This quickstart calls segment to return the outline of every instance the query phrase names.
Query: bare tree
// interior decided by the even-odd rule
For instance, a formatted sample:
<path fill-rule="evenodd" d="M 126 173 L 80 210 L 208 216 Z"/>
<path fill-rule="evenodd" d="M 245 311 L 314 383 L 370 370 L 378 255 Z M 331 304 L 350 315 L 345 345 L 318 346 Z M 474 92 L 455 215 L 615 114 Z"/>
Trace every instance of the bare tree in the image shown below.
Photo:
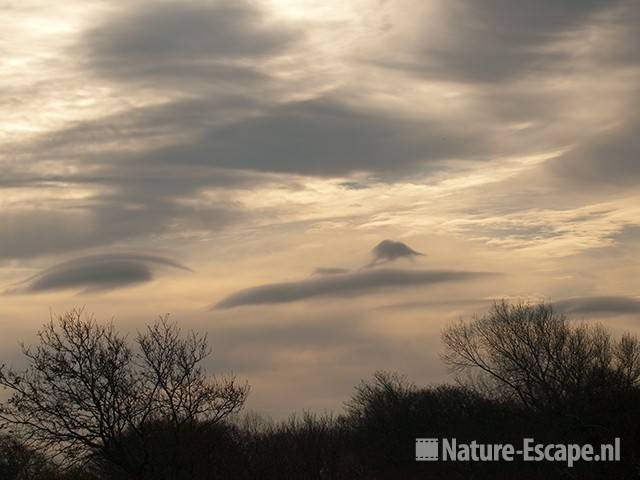
<path fill-rule="evenodd" d="M 218 423 L 242 407 L 248 392 L 248 385 L 237 383 L 233 377 L 215 379 L 206 375 L 201 363 L 210 353 L 206 336 L 193 333 L 182 337 L 180 329 L 165 316 L 139 333 L 133 343 L 117 332 L 112 324 L 100 324 L 81 310 L 74 310 L 49 321 L 38 334 L 39 344 L 22 348 L 28 364 L 22 372 L 0 366 L 0 385 L 12 392 L 10 398 L 0 406 L 0 419 L 11 432 L 20 435 L 28 445 L 50 453 L 65 465 L 73 465 L 91 458 L 108 462 L 133 475 L 141 475 L 149 455 L 147 445 L 152 430 L 147 426 L 161 421 L 175 431 L 198 422 Z M 132 449 L 132 437 L 139 448 Z"/>
<path fill-rule="evenodd" d="M 565 315 L 557 313 L 547 304 L 532 305 L 523 303 L 511 304 L 503 301 L 495 303 L 488 313 L 469 322 L 461 321 L 444 330 L 442 336 L 445 347 L 443 359 L 455 372 L 469 373 L 476 383 L 491 389 L 495 393 L 516 399 L 526 406 L 538 409 L 560 409 L 574 401 L 579 396 L 596 388 L 605 390 L 635 387 L 640 382 L 640 344 L 637 338 L 628 334 L 616 341 L 601 325 L 573 324 Z"/>
<path fill-rule="evenodd" d="M 415 396 L 418 390 L 416 386 L 408 380 L 406 376 L 394 372 L 380 371 L 375 371 L 371 380 L 363 381 L 355 387 L 355 392 L 351 399 L 344 404 L 348 415 L 353 419 L 361 419 L 368 416 L 382 415 L 393 415 L 393 406 L 403 406 Z"/>

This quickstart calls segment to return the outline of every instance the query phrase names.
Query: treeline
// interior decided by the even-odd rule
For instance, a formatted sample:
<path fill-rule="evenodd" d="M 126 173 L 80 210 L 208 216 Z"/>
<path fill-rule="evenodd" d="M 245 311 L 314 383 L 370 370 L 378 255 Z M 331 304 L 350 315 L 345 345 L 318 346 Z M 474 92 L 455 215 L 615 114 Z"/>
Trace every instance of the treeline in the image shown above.
<path fill-rule="evenodd" d="M 206 338 L 194 333 L 185 335 L 164 317 L 129 342 L 109 325 L 100 325 L 80 311 L 71 312 L 44 326 L 37 345 L 25 349 L 29 367 L 19 372 L 3 367 L 0 371 L 0 382 L 12 395 L 0 408 L 3 429 L 0 438 L 0 479 L 46 480 L 319 479 L 573 479 L 633 479 L 640 475 L 640 342 L 629 334 L 616 339 L 602 327 L 573 322 L 546 305 L 500 303 L 482 316 L 450 326 L 443 332 L 444 360 L 458 376 L 456 384 L 418 387 L 402 376 L 379 371 L 356 387 L 340 415 L 294 415 L 287 421 L 273 422 L 241 410 L 249 388 L 233 378 L 211 378 L 200 366 L 208 351 Z M 621 462 L 578 462 L 571 469 L 563 462 L 458 462 L 415 462 L 415 438 L 455 438 L 459 441 L 519 445 L 525 437 L 547 444 L 607 444 L 621 438 Z"/>

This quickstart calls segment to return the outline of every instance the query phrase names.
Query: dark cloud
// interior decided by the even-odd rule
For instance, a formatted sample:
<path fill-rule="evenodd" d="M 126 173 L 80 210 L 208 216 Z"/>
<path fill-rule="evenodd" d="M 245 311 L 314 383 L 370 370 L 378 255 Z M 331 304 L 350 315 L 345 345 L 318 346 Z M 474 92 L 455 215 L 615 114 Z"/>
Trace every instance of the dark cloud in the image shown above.
<path fill-rule="evenodd" d="M 88 66 L 100 76 L 127 82 L 145 83 L 151 86 L 169 86 L 181 88 L 193 88 L 193 82 L 199 83 L 201 88 L 223 85 L 230 87 L 239 83 L 262 80 L 264 75 L 256 65 L 260 60 L 283 51 L 297 36 L 282 26 L 276 27 L 268 23 L 261 11 L 252 4 L 241 0 L 225 0 L 213 2 L 143 2 L 130 9 L 122 10 L 85 34 L 81 47 L 87 50 Z"/>
<path fill-rule="evenodd" d="M 614 6 L 618 1 L 603 2 L 598 0 L 544 0 L 524 4 L 507 0 L 448 0 L 442 3 L 437 22 L 427 22 L 428 30 L 424 31 L 415 49 L 406 56 L 398 55 L 387 63 L 394 66 L 409 69 L 424 75 L 474 83 L 489 83 L 505 81 L 524 74 L 562 67 L 571 60 L 570 54 L 549 47 L 568 36 L 571 32 L 584 27 L 591 15 L 602 9 Z"/>
<path fill-rule="evenodd" d="M 89 122 L 81 122 L 59 131 L 47 134 L 29 143 L 10 146 L 17 160 L 0 164 L 0 189 L 23 189 L 26 196 L 34 189 L 44 189 L 49 194 L 39 203 L 6 205 L 0 212 L 0 222 L 9 228 L 0 229 L 0 259 L 23 258 L 117 244 L 154 236 L 177 234 L 184 238 L 195 232 L 217 233 L 230 224 L 246 218 L 247 210 L 228 195 L 204 201 L 199 197 L 203 189 L 212 192 L 227 189 L 245 189 L 274 182 L 282 183 L 283 179 L 269 174 L 222 168 L 209 165 L 184 165 L 179 161 L 163 163 L 148 161 L 133 153 L 132 142 L 148 149 L 162 141 L 166 142 L 175 136 L 187 136 L 193 131 L 217 123 L 210 109 L 216 109 L 232 119 L 253 102 L 236 101 L 231 98 L 224 100 L 174 102 L 161 106 L 137 109 Z M 83 190 L 82 198 L 69 198 L 68 189 Z"/>
<path fill-rule="evenodd" d="M 593 297 L 578 297 L 562 300 L 554 303 L 555 307 L 562 312 L 574 314 L 596 315 L 600 314 L 609 315 L 621 315 L 640 314 L 640 300 L 634 297 L 614 296 L 595 296 Z"/>
<path fill-rule="evenodd" d="M 0 229 L 0 259 L 27 258 L 104 246 L 127 244 L 135 240 L 163 235 L 179 235 L 186 238 L 198 231 L 216 232 L 237 221 L 245 215 L 237 205 L 227 202 L 199 205 L 184 205 L 172 198 L 169 194 L 161 193 L 145 195 L 126 191 L 113 194 L 98 194 L 91 198 L 80 201 L 70 201 L 64 205 L 45 205 L 27 208 L 7 208 L 0 212 L 0 221 L 6 228 Z"/>
<path fill-rule="evenodd" d="M 185 165 L 177 159 L 173 162 L 154 162 L 146 157 L 143 152 L 155 151 L 161 145 L 173 145 L 180 139 L 195 139 L 204 130 L 221 126 L 266 107 L 249 99 L 230 95 L 224 98 L 203 98 L 196 100 L 169 101 L 161 105 L 134 108 L 94 120 L 78 122 L 56 131 L 44 134 L 26 143 L 10 145 L 12 153 L 20 160 L 11 164 L 0 164 L 0 188 L 75 186 L 106 187 L 111 190 L 132 192 L 138 196 L 156 194 L 166 197 L 176 197 L 212 187 L 248 188 L 274 179 L 268 175 L 234 169 L 219 168 L 214 165 Z"/>
<path fill-rule="evenodd" d="M 1 166 L 0 188 L 86 188 L 96 193 L 81 200 L 67 200 L 60 205 L 50 204 L 0 213 L 0 217 L 9 217 L 15 228 L 0 233 L 0 258 L 26 257 L 107 245 L 157 234 L 178 233 L 184 236 L 195 230 L 214 232 L 239 219 L 244 219 L 247 213 L 241 206 L 230 201 L 202 204 L 197 198 L 203 190 L 241 189 L 272 182 L 292 184 L 293 178 L 281 174 L 346 175 L 354 171 L 381 171 L 398 175 L 428 163 L 439 168 L 450 158 L 478 159 L 488 150 L 487 137 L 468 126 L 457 128 L 433 119 L 413 120 L 387 116 L 364 107 L 349 106 L 329 97 L 274 106 L 232 96 L 225 99 L 218 98 L 172 102 L 159 106 L 140 108 L 90 122 L 82 122 L 13 149 L 21 160 L 10 167 Z"/>
<path fill-rule="evenodd" d="M 451 122 L 426 116 L 418 120 L 412 120 L 389 113 L 383 114 L 364 106 L 351 107 L 329 96 L 301 102 L 294 102 L 263 110 L 260 114 L 206 131 L 187 143 L 150 152 L 142 159 L 151 165 L 162 164 L 202 165 L 258 171 L 336 176 L 362 171 L 372 172 L 401 171 L 427 163 L 456 159 L 480 159 L 489 151 L 491 133 L 463 123 Z"/>
<path fill-rule="evenodd" d="M 362 190 L 370 188 L 370 185 L 366 183 L 355 181 L 345 181 L 347 182 L 342 182 L 341 181 L 340 186 L 348 190 Z"/>
<path fill-rule="evenodd" d="M 187 270 L 184 266 L 168 258 L 162 256 L 131 253 L 110 254 L 94 255 L 75 259 L 55 265 L 27 279 L 5 293 L 35 293 L 52 290 L 71 289 L 81 289 L 85 292 L 107 290 L 124 287 L 139 283 L 147 282 L 153 279 L 153 266 L 161 266 Z"/>
<path fill-rule="evenodd" d="M 590 46 L 588 52 L 597 63 L 610 67 L 623 66 L 637 66 L 640 62 L 640 51 L 636 47 L 640 42 L 640 30 L 638 26 L 640 22 L 640 6 L 636 0 L 625 0 L 623 1 L 610 2 L 612 7 L 600 21 L 599 28 L 606 33 L 598 38 L 599 41 Z"/>
<path fill-rule="evenodd" d="M 459 128 L 431 119 L 420 121 L 387 116 L 364 107 L 347 106 L 336 98 L 326 98 L 275 106 L 235 98 L 172 102 L 164 105 L 137 109 L 89 122 L 82 122 L 13 149 L 19 161 L 0 166 L 0 188 L 48 188 L 54 197 L 69 187 L 91 191 L 82 198 L 47 202 L 26 207 L 9 207 L 0 212 L 0 221 L 11 228 L 0 229 L 0 259 L 23 258 L 109 246 L 126 246 L 132 241 L 171 235 L 189 236 L 194 232 L 215 233 L 251 215 L 234 196 L 222 193 L 220 201 L 201 202 L 200 193 L 246 188 L 272 183 L 292 185 L 296 173 L 330 176 L 346 175 L 355 171 L 391 172 L 398 175 L 427 164 L 441 167 L 448 158 L 484 158 L 480 153 L 488 151 L 487 138 L 470 127 Z"/>
<path fill-rule="evenodd" d="M 640 139 L 638 135 L 640 128 L 640 116 L 635 112 L 627 118 L 618 119 L 617 124 L 598 134 L 593 135 L 578 146 L 558 159 L 548 162 L 547 170 L 573 184 L 596 184 L 625 187 L 635 187 L 640 179 Z"/>
<path fill-rule="evenodd" d="M 202 231 L 215 232 L 234 222 L 247 218 L 248 213 L 234 200 L 201 204 L 200 193 L 245 188 L 272 181 L 291 184 L 294 174 L 342 177 L 361 172 L 371 173 L 377 181 L 394 181 L 420 171 L 420 177 L 439 168 L 453 170 L 460 160 L 478 161 L 514 153 L 525 154 L 530 145 L 544 150 L 559 143 L 547 129 L 525 142 L 515 134 L 504 135 L 504 126 L 514 121 L 543 120 L 552 126 L 555 102 L 533 87 L 525 94 L 516 86 L 502 84 L 491 87 L 484 81 L 510 78 L 555 58 L 547 46 L 590 21 L 603 2 L 543 1 L 533 6 L 520 6 L 506 0 L 455 1 L 443 3 L 442 30 L 411 53 L 419 73 L 482 83 L 482 101 L 473 98 L 462 115 L 457 108 L 409 117 L 373 106 L 343 89 L 311 100 L 282 102 L 282 98 L 291 98 L 291 85 L 278 85 L 284 95 L 272 97 L 265 64 L 278 55 L 300 46 L 301 36 L 286 26 L 273 24 L 254 4 L 242 1 L 196 2 L 134 2 L 116 6 L 116 14 L 107 16 L 83 34 L 81 52 L 90 71 L 109 81 L 133 82 L 161 88 L 176 87 L 189 95 L 171 96 L 177 100 L 79 123 L 22 146 L 11 145 L 12 167 L 0 164 L 0 188 L 87 188 L 94 193 L 81 199 L 0 211 L 0 221 L 12 228 L 0 230 L 0 260 L 122 244 L 133 240 Z M 637 122 L 631 119 L 615 138 L 596 138 L 551 165 L 559 171 L 630 184 L 637 178 Z M 366 188 L 368 182 L 347 181 L 340 184 L 347 189 Z M 621 13 L 611 23 L 635 30 Z M 255 80 L 248 88 L 233 88 Z"/>
<path fill-rule="evenodd" d="M 229 98 L 221 100 L 170 102 L 160 106 L 140 108 L 90 121 L 80 122 L 58 131 L 46 134 L 26 144 L 12 145 L 11 150 L 17 158 L 15 162 L 0 164 L 0 189 L 24 189 L 24 196 L 34 189 L 46 189 L 49 199 L 27 205 L 10 205 L 0 210 L 0 221 L 9 228 L 0 230 L 0 258 L 23 258 L 111 245 L 152 236 L 171 235 L 190 236 L 192 232 L 218 232 L 230 224 L 247 217 L 245 209 L 227 195 L 218 200 L 202 201 L 199 194 L 204 190 L 245 189 L 274 181 L 273 176 L 244 171 L 218 168 L 207 165 L 192 165 L 187 168 L 179 162 L 150 164 L 140 160 L 135 152 L 189 133 L 217 121 L 211 113 L 213 108 L 226 117 L 233 117 L 246 110 L 252 102 Z M 83 190 L 82 198 L 68 198 L 68 189 Z"/>
<path fill-rule="evenodd" d="M 271 284 L 245 289 L 228 296 L 216 304 L 213 308 L 220 309 L 249 305 L 284 303 L 324 296 L 351 296 L 362 295 L 386 288 L 406 288 L 452 281 L 464 281 L 496 274 L 485 272 L 449 271 L 379 269 L 317 277 L 312 277 L 302 281 Z"/>
<path fill-rule="evenodd" d="M 379 264 L 394 261 L 401 258 L 413 259 L 417 256 L 423 256 L 424 254 L 414 250 L 404 243 L 402 242 L 390 240 L 383 240 L 377 245 L 372 250 L 373 259 L 369 266 L 373 266 Z"/>
<path fill-rule="evenodd" d="M 15 144 L 11 146 L 13 152 L 19 154 L 24 152 L 34 159 L 52 161 L 64 156 L 69 161 L 79 157 L 97 163 L 101 161 L 116 161 L 125 157 L 129 159 L 135 152 L 157 146 L 176 142 L 176 138 L 182 138 L 186 135 L 197 133 L 205 129 L 223 125 L 265 108 L 262 102 L 243 96 L 227 93 L 223 95 L 209 95 L 186 99 L 166 101 L 160 104 L 131 108 L 95 119 L 71 123 L 59 130 L 47 133 L 25 145 Z"/>
<path fill-rule="evenodd" d="M 158 106 L 138 108 L 94 121 L 81 123 L 47 136 L 26 146 L 14 146 L 14 150 L 32 161 L 68 163 L 74 161 L 82 164 L 84 172 L 88 167 L 110 174 L 104 176 L 142 178 L 141 171 L 159 177 L 171 168 L 180 173 L 176 182 L 188 172 L 195 172 L 196 186 L 213 180 L 217 172 L 248 172 L 306 174 L 325 176 L 343 176 L 355 172 L 392 173 L 399 176 L 417 168 L 443 168 L 448 160 L 486 160 L 496 147 L 498 130 L 457 117 L 424 115 L 419 118 L 411 118 L 364 104 L 347 104 L 338 92 L 313 99 L 277 104 L 232 95 L 171 102 Z M 345 181 L 344 188 L 364 188 L 366 183 Z"/>
<path fill-rule="evenodd" d="M 632 183 L 637 177 L 636 169 L 629 162 L 636 152 L 632 146 L 639 122 L 633 120 L 616 139 L 608 138 L 613 130 L 604 131 L 605 125 L 581 127 L 585 117 L 575 115 L 591 97 L 612 106 L 618 101 L 615 85 L 610 98 L 586 82 L 584 78 L 613 78 L 638 63 L 640 56 L 634 47 L 638 35 L 637 20 L 640 16 L 639 3 L 620 0 L 605 2 L 594 0 L 545 0 L 525 5 L 507 0 L 446 0 L 432 4 L 429 10 L 436 18 L 422 23 L 426 26 L 410 37 L 398 34 L 401 41 L 375 63 L 401 69 L 414 77 L 430 80 L 466 83 L 464 96 L 468 101 L 467 114 L 478 122 L 485 122 L 501 130 L 499 147 L 495 155 L 526 155 L 561 150 L 573 145 L 592 143 L 594 130 L 602 133 L 602 141 L 607 144 L 575 149 L 557 168 L 567 172 L 570 180 L 574 172 L 595 182 Z M 637 83 L 635 75 L 624 81 L 631 85 Z M 607 161 L 613 157 L 616 167 L 610 168 Z M 624 174 L 626 170 L 634 172 L 631 180 Z"/>
<path fill-rule="evenodd" d="M 613 248 L 620 249 L 631 254 L 639 249 L 640 249 L 640 222 L 635 224 L 630 224 L 626 225 L 619 231 L 611 235 L 610 238 L 615 242 Z"/>
<path fill-rule="evenodd" d="M 76 211 L 58 211 L 54 209 L 21 208 L 5 209 L 0 213 L 0 223 L 4 226 L 0 231 L 0 259 L 20 258 L 85 248 L 101 241 L 92 230 L 92 226 L 83 213 Z"/>

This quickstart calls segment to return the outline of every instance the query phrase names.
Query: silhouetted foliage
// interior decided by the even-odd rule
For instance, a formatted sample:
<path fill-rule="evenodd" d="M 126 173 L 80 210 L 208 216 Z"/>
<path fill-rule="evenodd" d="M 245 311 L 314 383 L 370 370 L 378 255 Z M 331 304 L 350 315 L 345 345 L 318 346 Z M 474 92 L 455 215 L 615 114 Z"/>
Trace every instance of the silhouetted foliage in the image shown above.
<path fill-rule="evenodd" d="M 573 324 L 564 315 L 554 312 L 551 305 L 510 304 L 503 301 L 494 305 L 490 312 L 467 323 L 462 321 L 446 329 L 442 336 L 446 350 L 444 361 L 456 371 L 478 372 L 477 381 L 493 395 L 514 399 L 528 407 L 540 410 L 567 411 L 575 409 L 577 403 L 584 403 L 589 397 L 636 388 L 640 378 L 640 343 L 637 338 L 626 334 L 617 342 L 601 325 Z"/>
<path fill-rule="evenodd" d="M 0 368 L 0 385 L 11 390 L 12 396 L 0 407 L 0 419 L 22 438 L 26 445 L 47 453 L 66 466 L 93 460 L 114 465 L 124 472 L 139 478 L 145 476 L 150 464 L 150 446 L 155 434 L 150 426 L 157 422 L 164 422 L 174 437 L 175 446 L 183 430 L 199 423 L 216 424 L 243 406 L 248 387 L 236 383 L 233 378 L 213 379 L 206 375 L 200 363 L 210 354 L 206 338 L 193 333 L 183 338 L 177 326 L 163 317 L 138 335 L 135 341 L 136 349 L 110 325 L 101 325 L 80 310 L 75 310 L 50 321 L 39 333 L 39 344 L 22 349 L 29 363 L 24 371 Z"/>
<path fill-rule="evenodd" d="M 400 374 L 379 371 L 356 386 L 341 415 L 305 413 L 277 423 L 253 413 L 236 415 L 248 391 L 232 379 L 213 380 L 198 366 L 208 353 L 206 338 L 193 334 L 183 338 L 176 326 L 162 318 L 135 339 L 136 350 L 110 326 L 100 326 L 77 310 L 44 327 L 37 347 L 24 349 L 30 364 L 24 372 L 1 370 L 0 383 L 14 392 L 2 409 L 2 417 L 13 433 L 0 438 L 0 480 L 176 480 L 365 479 L 370 480 L 403 479 L 633 479 L 640 473 L 640 349 L 637 339 L 627 334 L 617 340 L 602 327 L 575 323 L 546 305 L 510 304 L 497 302 L 486 315 L 453 325 L 443 332 L 446 362 L 461 375 L 459 384 L 419 387 Z M 620 463 L 577 463 L 572 469 L 560 462 L 415 462 L 415 438 L 455 438 L 462 442 L 521 444 L 523 437 L 542 443 L 602 444 L 621 436 L 623 457 Z M 83 468 L 72 467 L 81 459 Z"/>
<path fill-rule="evenodd" d="M 0 478 L 4 480 L 35 480 L 54 477 L 54 469 L 47 459 L 42 455 L 27 447 L 14 438 L 7 435 L 0 435 Z"/>

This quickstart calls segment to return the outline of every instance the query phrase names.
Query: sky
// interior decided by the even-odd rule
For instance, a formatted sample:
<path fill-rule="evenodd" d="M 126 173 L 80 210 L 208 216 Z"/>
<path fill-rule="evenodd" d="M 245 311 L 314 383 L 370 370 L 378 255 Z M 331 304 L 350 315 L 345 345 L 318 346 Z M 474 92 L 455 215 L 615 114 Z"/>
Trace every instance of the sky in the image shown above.
<path fill-rule="evenodd" d="M 546 301 L 581 321 L 601 321 L 615 333 L 640 330 L 640 188 L 640 3 L 632 0 L 540 0 L 532 3 L 507 0 L 180 0 L 78 1 L 0 0 L 0 358 L 20 365 L 19 341 L 29 342 L 49 316 L 81 306 L 130 335 L 165 312 L 183 328 L 207 333 L 214 352 L 206 366 L 213 373 L 231 372 L 252 386 L 247 408 L 279 418 L 293 411 L 338 411 L 360 380 L 379 370 L 397 371 L 423 385 L 452 380 L 441 361 L 440 331 L 454 320 L 484 313 L 494 299 Z"/>

